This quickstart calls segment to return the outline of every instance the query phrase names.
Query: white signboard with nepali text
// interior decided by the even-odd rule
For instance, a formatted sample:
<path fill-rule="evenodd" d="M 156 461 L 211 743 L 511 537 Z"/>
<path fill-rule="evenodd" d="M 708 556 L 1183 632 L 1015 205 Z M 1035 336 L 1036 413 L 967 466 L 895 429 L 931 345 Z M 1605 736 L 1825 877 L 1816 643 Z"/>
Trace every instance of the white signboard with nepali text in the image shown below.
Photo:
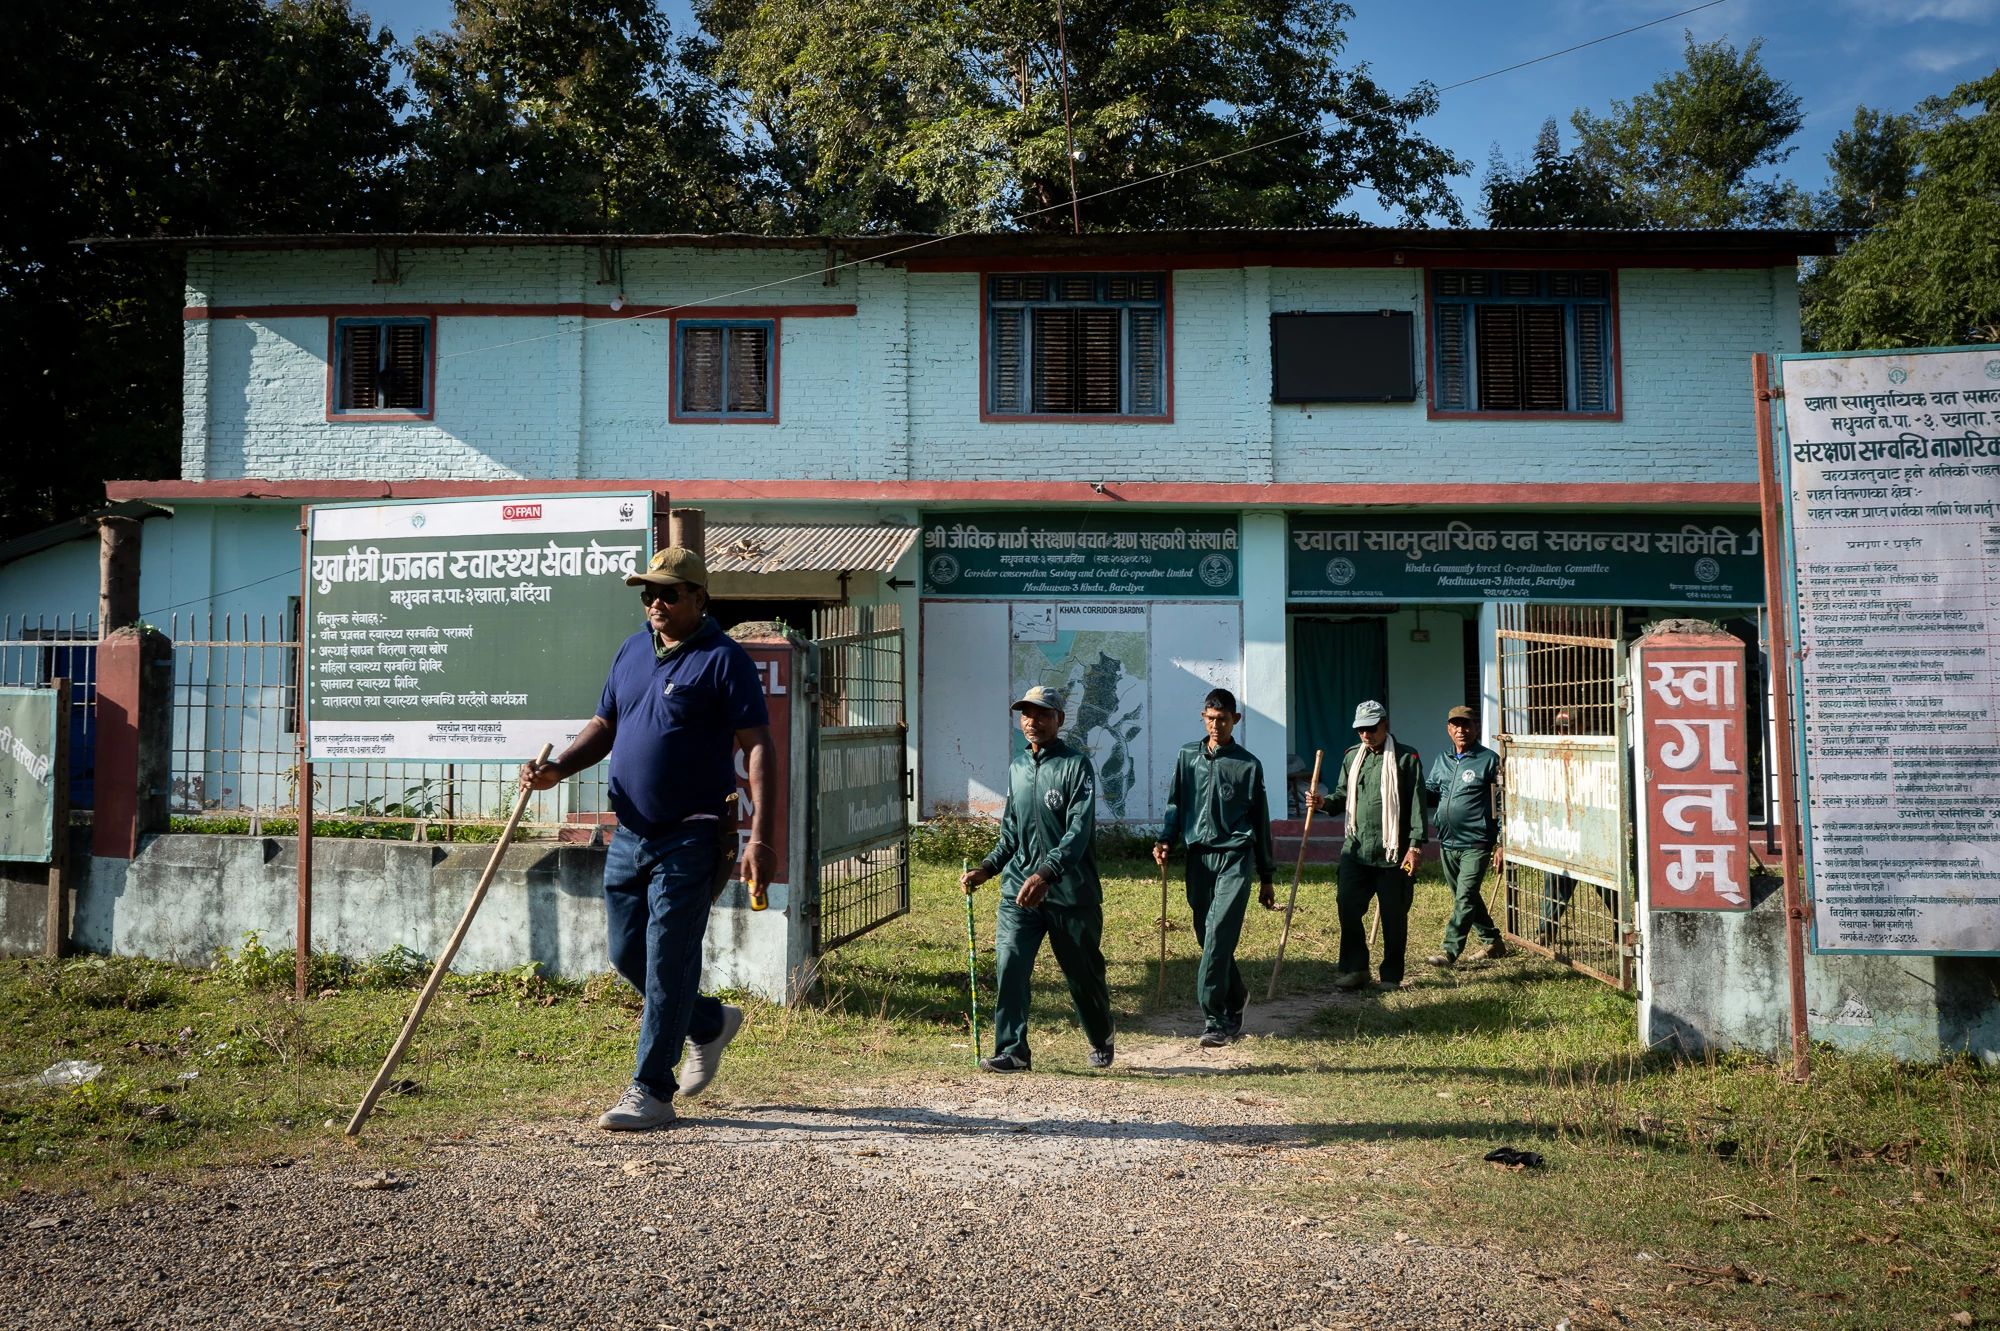
<path fill-rule="evenodd" d="M 2000 679 L 1993 658 L 2000 641 L 2000 347 L 1778 357 L 1783 396 L 1781 469 L 1789 538 L 1789 596 L 1799 652 L 1797 715 L 1805 842 L 1816 951 L 2000 955 Z"/>
<path fill-rule="evenodd" d="M 649 554 L 652 513 L 649 494 L 454 499 L 314 507 L 309 514 L 304 631 L 309 756 L 314 760 L 504 761 L 532 758 L 546 742 L 561 750 L 596 709 L 606 671 L 619 644 L 643 625 L 639 598 L 622 577 L 643 568 Z"/>

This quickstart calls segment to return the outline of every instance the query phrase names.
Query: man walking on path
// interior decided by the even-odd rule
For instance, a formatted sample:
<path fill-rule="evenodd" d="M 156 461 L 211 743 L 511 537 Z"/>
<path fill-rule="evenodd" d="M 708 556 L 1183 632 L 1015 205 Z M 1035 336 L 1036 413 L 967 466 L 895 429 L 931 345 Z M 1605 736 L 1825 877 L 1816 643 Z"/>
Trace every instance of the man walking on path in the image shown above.
<path fill-rule="evenodd" d="M 1450 968 L 1463 954 L 1469 933 L 1477 936 L 1481 947 L 1463 958 L 1468 961 L 1501 957 L 1506 951 L 1501 932 L 1493 922 L 1480 890 L 1493 857 L 1497 836 L 1497 791 L 1501 766 L 1498 754 L 1474 741 L 1475 714 L 1470 707 L 1461 705 L 1450 708 L 1445 722 L 1452 749 L 1435 757 L 1424 785 L 1433 803 L 1432 821 L 1440 842 L 1444 877 L 1453 892 L 1454 904 L 1444 932 L 1442 951 L 1427 958 L 1430 965 Z"/>
<path fill-rule="evenodd" d="M 713 1078 L 724 1050 L 742 1026 L 743 1011 L 698 993 L 703 939 L 712 901 L 734 870 L 746 881 L 769 882 L 773 863 L 767 815 L 772 796 L 771 734 L 759 671 L 747 653 L 707 615 L 706 564 L 689 549 L 669 546 L 625 582 L 639 587 L 648 627 L 624 641 L 614 659 L 597 711 L 562 754 L 548 762 L 523 765 L 521 785 L 544 790 L 610 756 L 609 798 L 619 821 L 607 854 L 604 880 L 611 964 L 644 998 L 633 1083 L 597 1124 L 607 1130 L 644 1130 L 671 1125 L 677 1118 L 671 1097 L 697 1094 Z M 737 856 L 734 756 L 739 748 L 746 757 L 752 804 L 752 837 Z M 673 1070 L 688 1043 L 678 1081 Z"/>
<path fill-rule="evenodd" d="M 1202 716 L 1207 737 L 1181 747 L 1170 786 L 1162 831 L 1153 848 L 1154 861 L 1164 869 L 1170 851 L 1186 839 L 1186 891 L 1196 935 L 1203 948 L 1196 987 L 1206 1022 L 1200 1045 L 1219 1048 L 1241 1035 L 1248 990 L 1234 959 L 1248 901 L 1253 867 L 1263 908 L 1275 908 L 1270 822 L 1261 762 L 1232 738 L 1240 719 L 1234 694 L 1218 687 L 1206 696 Z"/>
<path fill-rule="evenodd" d="M 1421 793 L 1422 767 L 1416 751 L 1399 746 L 1389 729 L 1387 708 L 1373 700 L 1359 704 L 1352 722 L 1360 741 L 1345 753 L 1332 795 L 1310 795 L 1311 807 L 1322 812 L 1338 802 L 1345 812 L 1345 834 L 1337 874 L 1336 904 L 1341 930 L 1335 987 L 1356 990 L 1368 984 L 1369 957 L 1364 918 L 1371 898 L 1378 902 L 1383 945 L 1379 974 L 1383 986 L 1394 987 L 1402 982 L 1406 957 L 1408 913 L 1413 899 L 1413 881 L 1425 835 Z"/>
<path fill-rule="evenodd" d="M 1035 685 L 1012 705 L 1028 747 L 1012 761 L 999 841 L 993 852 L 960 879 L 966 893 L 999 874 L 1003 878 L 996 937 L 997 997 L 994 1020 L 995 1054 L 980 1061 L 982 1069 L 1004 1073 L 1030 1070 L 1032 1061 L 1027 1035 L 1033 965 L 1045 935 L 1058 962 L 1090 1046 L 1089 1063 L 1092 1068 L 1109 1068 L 1113 1059 L 1113 1025 L 1102 950 L 1102 891 L 1094 856 L 1096 781 L 1089 758 L 1062 740 L 1063 700 L 1053 689 Z"/>

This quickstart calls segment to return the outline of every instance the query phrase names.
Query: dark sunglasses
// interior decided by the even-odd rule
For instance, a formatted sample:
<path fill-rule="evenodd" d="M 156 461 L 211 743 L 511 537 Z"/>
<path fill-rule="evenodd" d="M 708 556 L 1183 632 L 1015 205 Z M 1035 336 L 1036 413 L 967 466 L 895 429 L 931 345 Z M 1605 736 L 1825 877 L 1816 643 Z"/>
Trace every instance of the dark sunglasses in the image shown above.
<path fill-rule="evenodd" d="M 642 584 L 640 592 L 643 604 L 650 605 L 657 601 L 670 605 L 676 605 L 683 595 L 684 589 L 677 585 L 656 586 L 652 584 Z"/>

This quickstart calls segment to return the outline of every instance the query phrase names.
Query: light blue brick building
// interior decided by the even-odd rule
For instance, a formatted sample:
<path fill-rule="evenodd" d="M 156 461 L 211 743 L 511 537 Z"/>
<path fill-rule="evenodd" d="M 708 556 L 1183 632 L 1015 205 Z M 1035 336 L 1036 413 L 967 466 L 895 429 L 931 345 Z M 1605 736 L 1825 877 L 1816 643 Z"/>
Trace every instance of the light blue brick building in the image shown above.
<path fill-rule="evenodd" d="M 172 242 L 187 257 L 182 477 L 110 484 L 109 497 L 172 507 L 173 519 L 146 524 L 142 610 L 157 623 L 171 612 L 286 616 L 297 593 L 300 506 L 320 501 L 602 489 L 664 491 L 737 541 L 736 565 L 802 524 L 906 529 L 892 565 L 717 574 L 723 610 L 793 618 L 826 602 L 900 602 L 911 636 L 908 689 L 919 809 L 994 805 L 1009 740 L 1005 704 L 1031 675 L 1070 689 L 1107 777 L 1106 816 L 1154 817 L 1177 743 L 1196 734 L 1201 694 L 1220 682 L 1245 700 L 1245 741 L 1273 767 L 1347 744 L 1352 702 L 1382 696 L 1407 742 L 1434 751 L 1448 706 L 1471 700 L 1493 721 L 1495 607 L 1505 600 L 1564 600 L 1738 619 L 1754 634 L 1756 473 L 1749 357 L 1799 348 L 1796 257 L 1829 252 L 1833 236 L 1800 232 L 1437 231 L 1366 229 L 950 238 L 403 236 L 208 238 Z M 13 611 L 89 609 L 96 591 L 87 562 L 45 552 L 0 569 L 0 604 Z"/>

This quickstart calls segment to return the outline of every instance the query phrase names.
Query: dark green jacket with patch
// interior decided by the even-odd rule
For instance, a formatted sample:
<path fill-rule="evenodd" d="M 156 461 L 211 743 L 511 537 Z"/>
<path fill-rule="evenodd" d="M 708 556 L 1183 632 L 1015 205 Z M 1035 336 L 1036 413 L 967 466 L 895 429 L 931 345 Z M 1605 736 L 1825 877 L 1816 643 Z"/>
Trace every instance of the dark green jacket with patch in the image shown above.
<path fill-rule="evenodd" d="M 1434 757 L 1425 785 L 1432 798 L 1432 824 L 1444 849 L 1467 850 L 1493 846 L 1499 833 L 1495 813 L 1500 768 L 1500 756 L 1491 749 L 1475 744 L 1462 756 L 1450 750 Z"/>
<path fill-rule="evenodd" d="M 1394 823 L 1401 836 L 1401 845 L 1390 849 L 1383 846 L 1381 811 L 1381 774 L 1383 755 L 1366 752 L 1357 775 L 1358 793 L 1354 823 L 1346 828 L 1342 852 L 1354 854 L 1362 863 L 1382 867 L 1400 864 L 1401 855 L 1412 847 L 1421 847 L 1425 840 L 1422 769 L 1418 753 L 1397 743 L 1396 754 L 1399 807 Z M 1347 775 L 1357 750 L 1365 750 L 1365 745 L 1357 744 L 1344 753 L 1327 803 L 1332 811 L 1345 813 Z"/>
<path fill-rule="evenodd" d="M 1009 772 L 1009 791 L 1001 822 L 999 843 L 981 864 L 1001 878 L 1003 897 L 1012 901 L 1027 878 L 1038 871 L 1052 880 L 1046 904 L 1062 907 L 1101 905 L 1102 891 L 1093 851 L 1095 824 L 1095 772 L 1087 757 L 1058 738 L 1038 753 L 1027 749 L 1014 758 Z"/>
<path fill-rule="evenodd" d="M 1181 746 L 1170 786 L 1162 830 L 1158 840 L 1171 848 L 1182 843 L 1214 849 L 1252 848 L 1259 882 L 1271 883 L 1274 871 L 1268 803 L 1260 761 L 1236 741 L 1211 754 L 1206 738 Z"/>

